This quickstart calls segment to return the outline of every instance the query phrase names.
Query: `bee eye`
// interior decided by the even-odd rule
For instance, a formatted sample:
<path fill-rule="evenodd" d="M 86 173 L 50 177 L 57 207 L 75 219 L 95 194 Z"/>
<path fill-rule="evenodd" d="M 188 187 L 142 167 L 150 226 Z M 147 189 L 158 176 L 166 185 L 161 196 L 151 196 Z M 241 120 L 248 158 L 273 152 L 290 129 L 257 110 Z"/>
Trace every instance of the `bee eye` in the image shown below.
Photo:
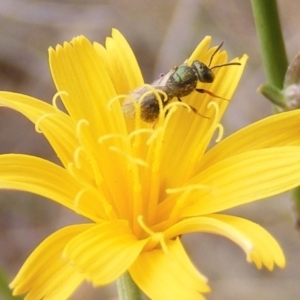
<path fill-rule="evenodd" d="M 205 83 L 211 83 L 213 82 L 215 77 L 213 72 L 207 67 L 207 68 L 202 74 L 202 80 L 199 80 Z"/>
<path fill-rule="evenodd" d="M 197 76 L 199 81 L 205 83 L 210 83 L 214 81 L 214 75 L 210 68 L 202 62 L 198 61 L 194 61 L 191 66 L 191 67 L 195 72 Z"/>

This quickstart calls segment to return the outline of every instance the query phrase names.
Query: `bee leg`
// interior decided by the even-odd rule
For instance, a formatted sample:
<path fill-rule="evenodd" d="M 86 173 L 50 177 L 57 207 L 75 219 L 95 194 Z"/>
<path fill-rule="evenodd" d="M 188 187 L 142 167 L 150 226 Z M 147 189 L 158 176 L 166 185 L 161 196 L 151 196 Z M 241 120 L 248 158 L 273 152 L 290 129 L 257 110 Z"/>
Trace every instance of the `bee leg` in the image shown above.
<path fill-rule="evenodd" d="M 196 89 L 197 92 L 201 93 L 205 93 L 211 96 L 211 97 L 218 98 L 224 100 L 229 101 L 229 100 L 219 96 L 207 90 L 203 89 Z"/>
<path fill-rule="evenodd" d="M 209 117 L 203 115 L 198 112 L 196 108 L 188 104 L 187 104 L 192 111 L 194 113 L 204 118 L 209 119 Z M 183 101 L 181 99 L 177 97 L 177 99 L 180 103 L 181 102 Z"/>

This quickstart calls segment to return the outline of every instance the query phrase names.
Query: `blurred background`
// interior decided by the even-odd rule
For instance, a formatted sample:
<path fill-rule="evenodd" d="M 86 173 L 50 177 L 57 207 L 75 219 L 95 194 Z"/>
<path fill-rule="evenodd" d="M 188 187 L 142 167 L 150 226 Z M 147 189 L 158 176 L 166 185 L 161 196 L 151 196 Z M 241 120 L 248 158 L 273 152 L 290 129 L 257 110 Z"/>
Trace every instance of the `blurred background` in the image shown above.
<path fill-rule="evenodd" d="M 93 41 L 104 43 L 105 37 L 111 35 L 111 28 L 117 28 L 124 34 L 134 51 L 139 62 L 146 81 L 150 83 L 161 73 L 182 62 L 188 57 L 202 38 L 207 35 L 213 35 L 213 45 L 218 45 L 223 39 L 230 58 L 248 53 L 249 62 L 238 89 L 223 121 L 227 135 L 250 123 L 272 114 L 271 104 L 256 92 L 256 88 L 265 81 L 259 45 L 252 14 L 250 1 L 230 0 L 219 1 L 215 0 L 147 0 L 141 1 L 117 0 L 113 1 L 103 0 L 35 1 L 31 0 L 0 0 L 0 89 L 22 93 L 50 102 L 56 92 L 49 72 L 47 52 L 48 47 L 71 40 L 75 36 L 83 34 Z M 244 254 L 236 245 L 221 237 L 204 234 L 193 234 L 183 238 L 188 251 L 201 272 L 209 278 L 212 291 L 206 299 L 213 300 L 265 300 L 300 299 L 300 237 L 295 228 L 291 214 L 289 193 L 278 197 L 243 206 L 230 211 L 230 213 L 255 221 L 267 229 L 281 244 L 286 254 L 287 266 L 284 270 L 277 269 L 273 272 L 256 269 L 254 265 L 247 263 Z M 0 191 L 0 266 L 8 275 L 11 280 L 32 250 L 48 235 L 65 225 L 82 221 L 79 217 L 54 203 L 33 195 L 17 192 Z M 25 153 L 46 158 L 57 163 L 57 158 L 41 135 L 36 133 L 32 124 L 20 115 L 7 109 L 0 108 L 0 153 Z M 280 15 L 289 61 L 300 49 L 299 19 L 300 2 L 278 0 Z M 72 297 L 73 300 L 116 299 L 116 290 L 114 285 L 96 289 L 85 283 Z"/>

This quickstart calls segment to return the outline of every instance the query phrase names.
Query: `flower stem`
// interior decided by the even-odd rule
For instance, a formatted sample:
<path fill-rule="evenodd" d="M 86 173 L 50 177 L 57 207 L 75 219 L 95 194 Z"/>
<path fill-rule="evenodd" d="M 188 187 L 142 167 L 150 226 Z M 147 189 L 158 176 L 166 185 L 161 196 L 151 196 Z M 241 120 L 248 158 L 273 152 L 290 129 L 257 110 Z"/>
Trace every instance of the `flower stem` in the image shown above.
<path fill-rule="evenodd" d="M 273 102 L 276 105 L 282 108 L 285 108 L 285 101 L 281 93 L 283 86 L 285 76 L 288 66 L 288 62 L 285 49 L 282 32 L 280 24 L 276 0 L 251 0 L 253 13 L 261 48 L 264 67 L 268 82 L 259 88 L 260 92 Z M 293 190 L 292 199 L 294 206 L 294 213 L 296 221 L 296 226 L 300 231 L 300 187 L 298 187 Z"/>
<path fill-rule="evenodd" d="M 284 79 L 288 64 L 281 28 L 279 18 L 276 0 L 251 0 L 253 13 L 262 53 L 262 57 L 268 83 L 281 90 L 283 86 Z"/>
<path fill-rule="evenodd" d="M 24 298 L 22 297 L 13 296 L 12 293 L 11 289 L 9 287 L 9 283 L 7 275 L 6 275 L 2 269 L 0 269 L 0 299 L 13 300 L 20 300 Z"/>
<path fill-rule="evenodd" d="M 143 300 L 145 299 L 143 294 L 132 279 L 129 273 L 127 272 L 122 275 L 117 281 L 117 286 L 119 298 L 119 300 Z"/>

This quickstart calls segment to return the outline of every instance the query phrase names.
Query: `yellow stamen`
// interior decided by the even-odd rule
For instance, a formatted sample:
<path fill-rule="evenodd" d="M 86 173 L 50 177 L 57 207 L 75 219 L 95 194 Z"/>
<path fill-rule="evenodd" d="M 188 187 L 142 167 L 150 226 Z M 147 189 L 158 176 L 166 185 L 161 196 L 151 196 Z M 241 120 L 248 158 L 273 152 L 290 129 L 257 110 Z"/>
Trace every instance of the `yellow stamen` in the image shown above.
<path fill-rule="evenodd" d="M 212 192 L 213 192 L 214 188 L 200 184 L 194 184 L 196 185 L 191 185 L 179 188 L 169 189 L 166 190 L 166 193 L 171 194 L 180 193 L 182 194 L 178 197 L 174 198 L 174 205 L 166 223 L 164 223 L 164 226 L 169 227 L 171 226 L 178 221 L 182 212 L 183 208 L 190 204 L 191 200 L 190 193 L 194 191 L 195 190 L 208 190 Z"/>
<path fill-rule="evenodd" d="M 146 195 L 148 195 L 148 205 L 147 213 L 150 224 L 152 224 L 155 218 L 156 214 L 159 197 L 160 187 L 161 182 L 159 178 L 159 173 L 161 164 L 162 154 L 162 149 L 165 131 L 169 118 L 162 123 L 162 126 L 157 127 L 147 142 L 149 145 L 148 151 L 148 155 L 146 160 L 151 168 L 145 169 L 143 174 L 143 178 L 145 183 L 144 185 L 148 188 L 145 192 Z"/>
<path fill-rule="evenodd" d="M 208 103 L 207 107 L 208 109 L 212 107 L 214 108 L 214 114 L 209 120 L 211 125 L 205 134 L 201 142 L 195 149 L 189 161 L 189 163 L 186 168 L 185 171 L 184 175 L 182 177 L 182 182 L 184 182 L 191 178 L 192 176 L 196 171 L 197 165 L 198 167 L 198 162 L 202 157 L 203 154 L 206 150 L 210 141 L 214 131 L 218 128 L 219 128 L 219 134 L 217 138 L 218 141 L 222 138 L 223 132 L 221 125 L 219 127 L 219 113 L 220 113 L 218 104 L 216 102 L 212 101 Z"/>
<path fill-rule="evenodd" d="M 118 95 L 112 98 L 112 99 L 108 101 L 107 106 L 108 110 L 111 111 L 112 111 L 112 104 L 116 102 L 118 100 L 124 99 L 128 98 L 128 95 Z"/>
<path fill-rule="evenodd" d="M 128 140 L 128 136 L 127 135 L 119 134 L 111 133 L 113 134 L 107 134 L 102 136 L 98 138 L 98 143 L 101 144 L 106 140 L 110 139 L 115 138 L 126 140 Z"/>
<path fill-rule="evenodd" d="M 75 166 L 77 169 L 81 169 L 82 168 L 82 164 L 80 162 L 80 156 L 81 158 L 82 154 L 87 155 L 84 152 L 84 150 L 82 146 L 80 146 L 76 148 L 73 154 L 73 158 Z"/>
<path fill-rule="evenodd" d="M 93 174 L 88 174 L 91 176 L 87 176 L 87 173 L 83 173 L 84 167 L 80 166 L 81 167 L 76 166 L 76 163 L 73 163 L 71 162 L 67 164 L 66 168 L 68 171 L 72 176 L 72 177 L 78 181 L 80 181 L 81 184 L 88 186 L 90 186 L 91 182 L 92 179 L 93 181 Z M 81 165 L 87 165 L 86 163 L 84 164 L 84 163 Z M 100 186 L 99 184 L 98 186 Z"/>
<path fill-rule="evenodd" d="M 143 128 L 135 130 L 128 135 L 128 136 L 130 140 L 136 136 L 137 135 L 144 133 L 149 133 L 151 134 L 155 131 L 153 129 L 147 128 Z"/>
<path fill-rule="evenodd" d="M 91 199 L 93 199 L 93 204 L 96 208 L 93 210 L 95 214 L 93 218 L 95 222 L 99 222 L 99 220 L 100 219 L 104 220 L 108 220 L 115 219 L 117 218 L 112 207 L 104 197 L 97 191 L 93 190 L 90 188 L 84 188 L 78 192 L 74 200 L 74 208 L 76 212 L 80 214 L 81 211 L 80 204 L 86 200 L 86 198 Z M 97 220 L 96 216 L 96 214 L 100 214 L 97 217 L 100 218 Z M 84 195 L 88 194 L 86 197 Z"/>
<path fill-rule="evenodd" d="M 94 175 L 94 178 L 97 186 L 101 186 L 102 181 L 103 183 L 103 178 L 101 175 L 101 171 L 98 164 L 95 153 L 92 153 L 91 149 L 95 150 L 97 148 L 95 145 L 93 137 L 92 138 L 90 134 L 91 132 L 88 128 L 90 125 L 88 121 L 83 119 L 76 124 L 76 135 L 82 147 L 82 151 L 86 154 L 87 160 L 91 168 Z"/>
<path fill-rule="evenodd" d="M 220 142 L 223 136 L 224 132 L 224 128 L 222 124 L 220 123 L 216 125 L 216 129 L 218 129 L 218 135 L 216 139 L 215 140 L 216 143 Z"/>
<path fill-rule="evenodd" d="M 60 98 L 61 95 L 68 96 L 70 95 L 65 91 L 59 91 L 56 93 L 55 94 L 52 99 L 52 104 L 55 109 L 60 112 L 62 111 L 58 108 L 57 104 L 57 101 L 58 99 L 61 100 L 61 96 Z"/>
<path fill-rule="evenodd" d="M 187 103 L 178 101 L 174 101 L 169 103 L 164 107 L 164 111 L 165 115 L 166 113 L 170 114 L 171 112 L 171 108 L 173 108 L 175 112 L 175 110 L 176 110 L 178 106 L 181 106 L 189 110 L 187 111 L 190 112 L 193 110 L 191 108 Z M 176 109 L 174 109 L 175 107 Z"/>
<path fill-rule="evenodd" d="M 40 124 L 44 119 L 51 117 L 55 117 L 57 115 L 53 113 L 49 114 L 51 113 L 43 115 L 36 120 L 35 125 L 35 131 L 39 133 L 43 133 L 43 131 L 39 128 L 41 127 Z"/>
<path fill-rule="evenodd" d="M 144 223 L 143 216 L 139 215 L 141 216 L 138 216 L 137 221 L 140 226 L 146 234 L 148 234 L 151 238 L 147 244 L 145 250 L 150 250 L 154 248 L 155 248 L 159 243 L 164 252 L 168 251 L 167 248 L 164 238 L 164 234 L 161 232 L 155 232 L 153 231 Z"/>
<path fill-rule="evenodd" d="M 133 157 L 128 154 L 124 152 L 124 150 L 118 148 L 113 146 L 112 146 L 108 148 L 110 149 L 110 150 L 120 154 L 123 156 L 127 159 L 129 163 L 139 165 L 143 167 L 149 167 L 149 165 L 144 160 L 134 157 Z"/>

